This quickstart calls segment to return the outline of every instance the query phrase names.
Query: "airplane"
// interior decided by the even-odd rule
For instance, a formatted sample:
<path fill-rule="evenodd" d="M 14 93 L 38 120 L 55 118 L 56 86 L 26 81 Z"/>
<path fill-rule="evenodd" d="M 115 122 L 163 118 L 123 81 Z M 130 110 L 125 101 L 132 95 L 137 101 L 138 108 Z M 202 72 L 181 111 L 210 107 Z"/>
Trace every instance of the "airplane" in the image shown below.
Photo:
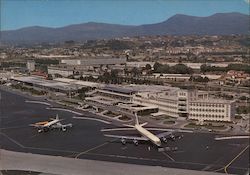
<path fill-rule="evenodd" d="M 65 120 L 63 119 L 59 119 L 58 115 L 56 115 L 56 118 L 51 118 L 51 120 L 50 121 L 46 121 L 38 122 L 34 124 L 30 124 L 30 126 L 32 126 L 38 128 L 38 132 L 40 133 L 42 132 L 46 132 L 52 129 L 60 129 L 65 132 L 67 129 L 67 127 L 70 127 L 70 129 L 73 125 L 71 123 L 67 124 L 61 124 L 61 121 Z"/>
<path fill-rule="evenodd" d="M 138 146 L 139 142 L 137 141 L 150 141 L 159 148 L 160 147 L 162 147 L 162 142 L 167 143 L 168 141 L 168 139 L 175 140 L 176 138 L 177 137 L 173 135 L 173 133 L 178 132 L 191 132 L 193 131 L 183 130 L 173 130 L 161 128 L 144 128 L 143 126 L 147 125 L 148 124 L 147 122 L 145 123 L 140 124 L 138 118 L 137 114 L 135 114 L 135 125 L 129 125 L 125 124 L 123 125 L 128 127 L 126 128 L 118 128 L 104 129 L 100 130 L 103 132 L 112 131 L 122 131 L 135 130 L 142 136 L 132 136 L 120 135 L 116 135 L 104 134 L 104 136 L 113 138 L 117 138 L 121 139 L 121 143 L 124 145 L 126 144 L 126 140 L 132 140 L 135 145 Z M 154 134 L 149 130 L 154 131 L 166 131 L 159 134 Z M 178 137 L 179 139 L 183 137 L 183 135 Z"/>

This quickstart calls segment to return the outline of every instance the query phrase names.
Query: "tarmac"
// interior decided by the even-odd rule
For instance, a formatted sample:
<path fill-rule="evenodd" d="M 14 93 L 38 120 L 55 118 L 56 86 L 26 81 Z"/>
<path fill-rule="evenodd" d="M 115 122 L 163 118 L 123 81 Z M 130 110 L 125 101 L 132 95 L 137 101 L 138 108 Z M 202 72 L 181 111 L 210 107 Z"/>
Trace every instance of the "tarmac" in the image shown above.
<path fill-rule="evenodd" d="M 1 148 L 6 150 L 46 155 L 60 156 L 77 159 L 82 159 L 103 161 L 142 165 L 166 167 L 215 172 L 238 174 L 246 174 L 249 170 L 249 139 L 215 140 L 216 135 L 213 133 L 185 133 L 183 138 L 174 142 L 170 141 L 164 146 L 173 147 L 178 147 L 178 150 L 172 151 L 160 152 L 153 147 L 151 143 L 143 143 L 138 146 L 131 144 L 122 145 L 119 140 L 104 137 L 100 130 L 104 128 L 110 128 L 115 127 L 116 123 L 111 121 L 106 121 L 93 114 L 85 112 L 81 115 L 69 111 L 53 110 L 45 104 L 24 102 L 28 100 L 35 100 L 28 97 L 1 90 L 0 91 L 1 95 L 0 108 L 0 130 Z M 37 130 L 29 126 L 29 124 L 45 120 L 55 116 L 57 114 L 65 120 L 61 123 L 72 123 L 74 127 L 64 132 L 57 130 L 45 133 L 38 133 Z M 123 134 L 135 135 L 137 133 L 128 132 Z M 52 104 L 51 102 L 45 101 L 44 102 Z"/>
<path fill-rule="evenodd" d="M 2 162 L 0 166 L 0 170 L 22 170 L 32 172 L 42 172 L 47 173 L 45 175 L 53 174 L 68 175 L 115 175 L 117 174 L 122 175 L 150 175 L 154 174 L 161 175 L 184 175 L 188 174 L 197 175 L 221 175 L 221 173 L 214 173 L 202 171 L 189 170 L 161 167 L 156 166 L 152 167 L 143 165 L 134 165 L 123 163 L 119 163 L 102 161 L 92 160 L 67 158 L 63 157 L 42 155 L 26 153 L 15 152 L 3 150 L 0 150 L 1 154 Z M 21 175 L 20 171 L 15 175 Z M 32 174 L 35 175 L 35 173 Z"/>

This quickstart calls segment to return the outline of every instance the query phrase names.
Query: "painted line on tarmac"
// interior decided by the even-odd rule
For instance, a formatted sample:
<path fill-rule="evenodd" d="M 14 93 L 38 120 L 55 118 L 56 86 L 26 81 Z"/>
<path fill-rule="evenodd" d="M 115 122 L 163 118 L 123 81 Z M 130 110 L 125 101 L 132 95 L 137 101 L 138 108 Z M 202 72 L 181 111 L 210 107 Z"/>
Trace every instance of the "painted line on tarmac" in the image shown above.
<path fill-rule="evenodd" d="M 45 109 L 52 110 L 64 111 L 69 112 L 77 115 L 81 115 L 83 114 L 72 110 L 61 108 L 52 108 L 48 107 L 48 108 Z"/>
<path fill-rule="evenodd" d="M 0 132 L 1 136 L 2 135 L 17 145 L 22 148 L 24 148 L 26 147 L 17 141 L 13 139 L 4 133 Z"/>
<path fill-rule="evenodd" d="M 101 122 L 106 124 L 110 124 L 112 123 L 101 119 L 92 118 L 86 117 L 79 117 L 73 116 L 75 117 L 71 117 L 75 119 L 87 120 L 91 120 Z"/>
<path fill-rule="evenodd" d="M 7 135 L 7 134 L 0 132 L 1 136 L 2 135 L 14 143 L 20 147 L 24 149 L 29 149 L 38 150 L 47 151 L 60 152 L 69 153 L 74 154 L 72 153 L 76 154 L 79 153 L 79 152 L 68 150 L 52 149 L 48 148 L 41 148 L 31 147 L 25 146 L 20 143 Z"/>
<path fill-rule="evenodd" d="M 227 175 L 228 174 L 227 169 L 229 166 L 230 168 L 230 165 L 244 153 L 249 147 L 249 145 L 247 146 L 239 153 L 224 167 L 224 171 Z"/>
<path fill-rule="evenodd" d="M 216 137 L 215 140 L 224 140 L 237 139 L 249 139 L 250 137 L 250 136 L 228 136 L 224 137 Z"/>
<path fill-rule="evenodd" d="M 165 152 L 162 152 L 162 154 L 169 158 L 171 161 L 175 162 L 175 161 L 170 155 Z"/>
<path fill-rule="evenodd" d="M 46 102 L 40 101 L 35 101 L 25 100 L 26 103 L 32 103 L 37 104 L 41 104 L 49 106 L 51 106 L 51 104 Z"/>
<path fill-rule="evenodd" d="M 87 150 L 82 152 L 75 156 L 75 158 L 77 158 L 82 155 L 94 150 L 104 146 L 108 144 L 109 144 L 109 142 L 105 142 L 105 143 L 99 145 Z"/>

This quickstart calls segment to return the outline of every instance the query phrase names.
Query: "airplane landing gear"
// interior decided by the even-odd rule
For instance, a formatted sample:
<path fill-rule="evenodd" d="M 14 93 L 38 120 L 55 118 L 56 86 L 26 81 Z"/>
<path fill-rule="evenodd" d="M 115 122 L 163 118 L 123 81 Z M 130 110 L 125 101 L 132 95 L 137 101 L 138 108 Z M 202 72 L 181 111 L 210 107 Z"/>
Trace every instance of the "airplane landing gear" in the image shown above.
<path fill-rule="evenodd" d="M 139 144 L 137 140 L 133 140 L 134 145 L 137 146 L 139 145 L 137 144 Z"/>

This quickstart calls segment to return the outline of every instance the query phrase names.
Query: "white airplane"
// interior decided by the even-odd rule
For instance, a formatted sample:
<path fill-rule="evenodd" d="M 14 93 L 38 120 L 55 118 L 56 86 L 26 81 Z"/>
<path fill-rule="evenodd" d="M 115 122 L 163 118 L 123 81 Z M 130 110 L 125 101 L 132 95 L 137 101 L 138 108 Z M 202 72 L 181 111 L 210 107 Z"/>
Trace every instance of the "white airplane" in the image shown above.
<path fill-rule="evenodd" d="M 139 124 L 138 117 L 135 113 L 135 117 L 136 121 L 135 125 L 123 125 L 128 127 L 130 128 L 120 128 L 104 129 L 100 130 L 104 132 L 111 131 L 121 131 L 136 130 L 141 136 L 136 137 L 136 136 L 115 135 L 105 134 L 103 135 L 107 137 L 117 138 L 121 139 L 122 144 L 126 144 L 126 140 L 132 140 L 133 142 L 136 146 L 139 144 L 138 141 L 150 141 L 155 145 L 159 147 L 163 146 L 162 145 L 162 141 L 166 143 L 167 143 L 168 139 L 169 138 L 173 140 L 175 140 L 176 137 L 173 134 L 173 133 L 178 132 L 191 132 L 193 131 L 179 130 L 174 130 L 158 128 L 143 128 L 143 126 L 147 125 L 147 122 L 142 124 Z M 168 132 L 163 132 L 159 134 L 156 134 L 156 135 L 150 132 L 149 130 L 156 131 L 166 131 Z M 179 138 L 183 137 L 181 136 L 177 137 Z"/>
<path fill-rule="evenodd" d="M 32 126 L 38 128 L 38 132 L 40 133 L 42 132 L 46 132 L 52 129 L 61 129 L 62 131 L 66 131 L 68 126 L 69 127 L 71 128 L 73 125 L 71 123 L 67 124 L 61 124 L 61 121 L 65 120 L 63 119 L 59 119 L 58 115 L 56 115 L 56 118 L 51 118 L 51 120 L 50 121 L 46 121 L 38 122 L 34 124 L 30 124 L 30 126 Z"/>

